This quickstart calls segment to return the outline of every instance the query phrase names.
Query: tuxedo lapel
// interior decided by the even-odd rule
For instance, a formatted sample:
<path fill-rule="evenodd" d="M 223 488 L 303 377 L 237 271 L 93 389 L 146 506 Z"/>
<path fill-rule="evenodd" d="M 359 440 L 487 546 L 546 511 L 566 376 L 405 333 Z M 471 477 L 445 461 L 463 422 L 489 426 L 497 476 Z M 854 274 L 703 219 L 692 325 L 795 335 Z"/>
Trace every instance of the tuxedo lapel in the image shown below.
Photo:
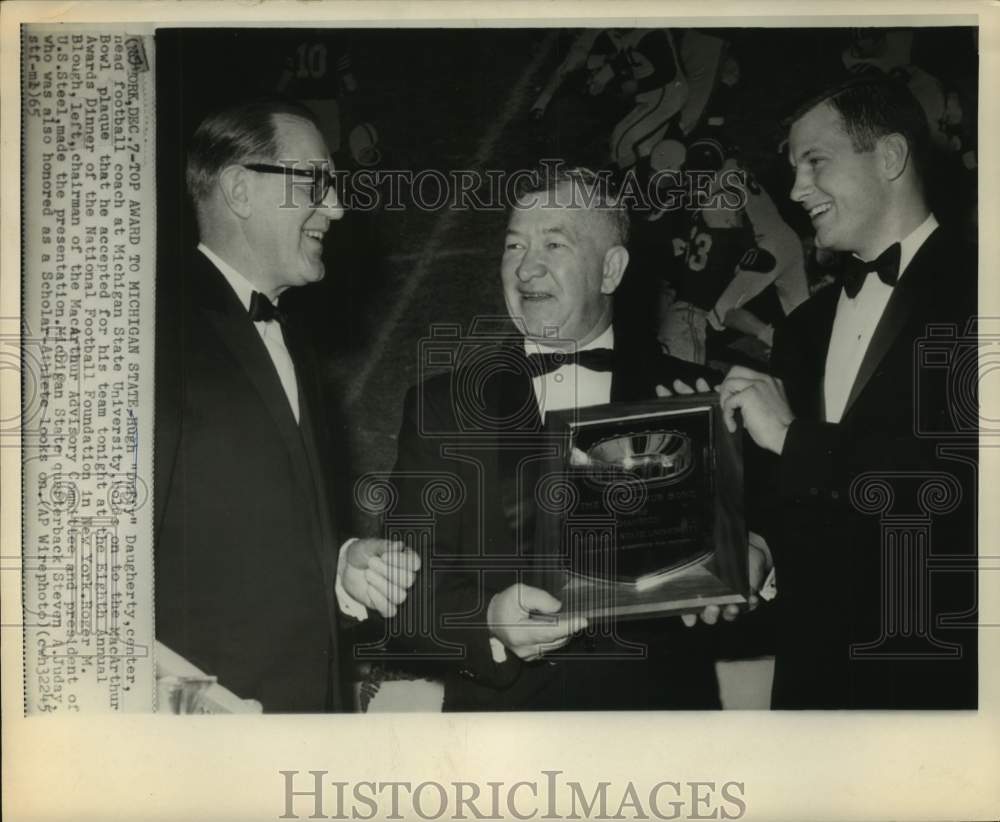
<path fill-rule="evenodd" d="M 316 413 L 322 414 L 323 405 L 320 399 L 321 388 L 318 382 L 317 369 L 294 334 L 286 334 L 286 339 L 296 370 L 299 393 L 300 422 L 299 429 L 309 470 L 309 475 L 316 498 L 317 528 L 319 532 L 316 544 L 319 548 L 319 560 L 324 572 L 325 588 L 332 614 L 336 614 L 336 604 L 333 597 L 337 560 L 336 543 L 336 530 L 331 513 L 325 468 L 320 462 L 320 454 L 329 453 L 319 446 L 320 436 L 317 426 L 326 424 L 325 420 L 317 417 Z"/>
<path fill-rule="evenodd" d="M 651 367 L 651 363 L 662 356 L 658 351 L 631 340 L 628 336 L 616 333 L 612 372 L 612 380 L 610 394 L 610 402 L 623 402 L 647 399 L 655 397 L 655 385 L 657 378 L 657 370 Z"/>
<path fill-rule="evenodd" d="M 821 421 L 825 419 L 824 377 L 835 315 L 840 293 L 840 287 L 829 287 L 813 297 L 803 307 L 806 313 L 802 316 L 792 315 L 792 320 L 803 325 L 795 334 L 795 348 L 783 347 L 782 361 L 773 363 L 775 367 L 775 375 L 781 378 L 785 386 L 793 412 L 803 418 Z"/>
<path fill-rule="evenodd" d="M 836 312 L 836 307 L 839 300 L 840 286 L 831 289 L 828 302 L 822 306 L 823 310 L 818 318 L 811 346 L 806 353 L 809 358 L 808 372 L 811 376 L 809 391 L 803 398 L 807 405 L 810 415 L 816 420 L 826 420 L 826 402 L 824 384 L 825 373 Z"/>
<path fill-rule="evenodd" d="M 246 311 L 220 272 L 205 260 L 193 284 L 201 316 L 228 349 L 257 392 L 274 423 L 285 446 L 292 459 L 295 471 L 304 488 L 312 492 L 311 472 L 300 432 L 273 362 Z"/>
<path fill-rule="evenodd" d="M 912 315 L 929 278 L 933 273 L 939 258 L 938 249 L 943 236 L 941 229 L 937 228 L 921 247 L 910 263 L 907 270 L 896 286 L 876 327 L 861 364 L 845 405 L 844 416 L 848 414 Z"/>
<path fill-rule="evenodd" d="M 500 498 L 505 521 L 517 540 L 527 533 L 534 520 L 534 503 L 532 495 L 524 492 L 525 484 L 534 487 L 533 477 L 537 476 L 537 463 L 525 465 L 525 458 L 530 456 L 526 446 L 540 438 L 543 429 L 526 357 L 516 343 L 498 349 L 498 368 L 487 386 L 486 405 L 495 424 L 493 433 L 495 437 L 494 449 L 497 459 Z"/>

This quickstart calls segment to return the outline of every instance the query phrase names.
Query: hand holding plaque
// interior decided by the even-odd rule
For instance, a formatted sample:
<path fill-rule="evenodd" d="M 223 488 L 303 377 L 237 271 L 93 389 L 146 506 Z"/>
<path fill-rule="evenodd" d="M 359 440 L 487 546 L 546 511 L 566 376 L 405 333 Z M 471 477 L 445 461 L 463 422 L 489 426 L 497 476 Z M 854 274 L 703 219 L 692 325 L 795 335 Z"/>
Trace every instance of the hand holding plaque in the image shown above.
<path fill-rule="evenodd" d="M 743 610 L 752 611 L 758 607 L 761 599 L 770 600 L 773 596 L 773 591 L 768 595 L 768 588 L 773 585 L 773 566 L 769 551 L 763 538 L 753 532 L 749 532 L 747 549 L 748 559 L 749 595 L 745 610 L 738 604 L 716 605 L 708 605 L 699 613 L 682 613 L 682 621 L 688 627 L 692 627 L 699 621 L 709 625 L 715 625 L 720 617 L 727 622 L 733 622 Z"/>
<path fill-rule="evenodd" d="M 495 637 L 509 650 L 522 659 L 528 661 L 535 659 L 566 644 L 573 635 L 587 626 L 586 619 L 578 616 L 560 616 L 561 602 L 546 591 L 523 584 L 516 584 L 493 596 L 488 607 L 487 620 L 491 634 Z"/>

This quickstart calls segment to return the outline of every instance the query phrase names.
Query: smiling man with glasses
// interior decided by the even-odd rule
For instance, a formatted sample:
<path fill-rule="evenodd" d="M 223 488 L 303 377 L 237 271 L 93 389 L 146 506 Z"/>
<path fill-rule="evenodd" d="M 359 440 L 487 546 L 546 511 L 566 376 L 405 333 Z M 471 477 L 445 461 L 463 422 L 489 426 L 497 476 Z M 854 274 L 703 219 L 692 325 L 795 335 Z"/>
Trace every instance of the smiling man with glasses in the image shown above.
<path fill-rule="evenodd" d="M 184 656 L 242 698 L 259 700 L 266 711 L 317 711 L 342 709 L 345 682 L 338 669 L 338 625 L 341 609 L 363 619 L 370 607 L 389 617 L 404 598 L 420 562 L 413 553 L 381 540 L 350 540 L 338 554 L 341 537 L 334 521 L 331 491 L 335 472 L 350 469 L 334 459 L 322 386 L 310 348 L 275 304 L 285 290 L 320 281 L 324 277 L 323 242 L 331 223 L 344 216 L 333 183 L 329 154 L 312 113 L 288 101 L 260 101 L 211 115 L 196 129 L 188 155 L 187 182 L 196 212 L 201 243 L 182 275 L 179 322 L 160 324 L 157 343 L 156 476 L 156 625 L 158 641 Z"/>

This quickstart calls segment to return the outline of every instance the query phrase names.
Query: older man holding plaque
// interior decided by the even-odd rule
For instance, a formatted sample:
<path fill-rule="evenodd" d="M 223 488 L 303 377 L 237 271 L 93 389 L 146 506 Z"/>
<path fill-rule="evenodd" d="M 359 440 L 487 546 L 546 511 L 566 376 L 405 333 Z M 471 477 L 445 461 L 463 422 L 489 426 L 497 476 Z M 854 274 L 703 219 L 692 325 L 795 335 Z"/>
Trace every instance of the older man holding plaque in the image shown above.
<path fill-rule="evenodd" d="M 698 631 L 684 631 L 679 618 L 590 625 L 583 616 L 562 613 L 564 604 L 550 591 L 532 584 L 539 502 L 535 483 L 553 442 L 545 434 L 544 419 L 554 411 L 657 397 L 656 386 L 680 380 L 693 386 L 707 371 L 663 355 L 654 338 L 645 339 L 624 323 L 613 323 L 613 296 L 627 269 L 628 214 L 591 171 L 549 166 L 534 186 L 524 187 L 510 212 L 501 267 L 501 283 L 511 323 L 492 331 L 480 325 L 465 339 L 455 342 L 452 370 L 422 382 L 406 398 L 394 475 L 393 523 L 417 523 L 430 519 L 419 578 L 394 624 L 396 646 L 436 666 L 445 681 L 444 710 L 511 710 L 709 708 L 720 706 L 712 658 Z M 452 489 L 443 500 L 431 492 L 435 482 Z"/>

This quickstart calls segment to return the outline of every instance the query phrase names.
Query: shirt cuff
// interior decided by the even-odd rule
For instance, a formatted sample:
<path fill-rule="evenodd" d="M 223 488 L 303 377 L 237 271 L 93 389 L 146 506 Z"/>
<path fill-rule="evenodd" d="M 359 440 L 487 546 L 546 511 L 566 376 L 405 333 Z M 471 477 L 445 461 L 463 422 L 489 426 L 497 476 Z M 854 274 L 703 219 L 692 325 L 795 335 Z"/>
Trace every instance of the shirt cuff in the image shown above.
<path fill-rule="evenodd" d="M 778 593 L 776 583 L 776 575 L 775 568 L 772 566 L 758 593 L 759 597 L 766 602 L 771 602 L 777 597 Z"/>
<path fill-rule="evenodd" d="M 347 559 L 347 550 L 353 542 L 357 541 L 357 538 L 350 538 L 342 545 L 339 551 L 338 562 L 335 585 L 335 595 L 341 612 L 360 621 L 365 621 L 368 617 L 368 611 L 366 607 L 349 595 L 343 585 L 342 580 Z"/>
<path fill-rule="evenodd" d="M 749 545 L 758 549 L 764 554 L 769 571 L 758 592 L 759 597 L 768 603 L 777 597 L 776 580 L 776 576 L 773 558 L 771 551 L 764 538 L 760 535 L 751 531 L 748 534 L 748 541 Z"/>
<path fill-rule="evenodd" d="M 766 559 L 768 567 L 773 567 L 774 563 L 771 551 L 764 538 L 759 534 L 752 531 L 748 531 L 748 544 L 756 548 L 762 552 Z"/>

